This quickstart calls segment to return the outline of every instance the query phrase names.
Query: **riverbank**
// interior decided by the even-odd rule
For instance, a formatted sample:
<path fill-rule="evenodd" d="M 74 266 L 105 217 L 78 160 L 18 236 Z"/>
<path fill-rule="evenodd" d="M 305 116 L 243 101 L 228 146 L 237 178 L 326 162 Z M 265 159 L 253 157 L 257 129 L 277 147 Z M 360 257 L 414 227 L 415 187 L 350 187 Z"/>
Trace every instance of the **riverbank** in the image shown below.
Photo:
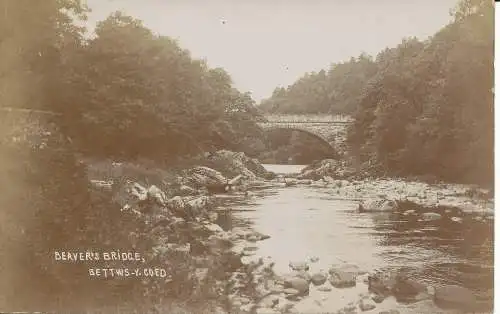
<path fill-rule="evenodd" d="M 241 256 L 232 251 L 232 241 L 238 236 L 229 231 L 224 231 L 217 223 L 225 214 L 217 210 L 229 191 L 243 196 L 249 187 L 261 184 L 272 175 L 257 162 L 241 153 L 219 151 L 189 159 L 165 169 L 144 161 L 136 163 L 86 160 L 87 175 L 92 187 L 92 195 L 95 201 L 111 199 L 112 205 L 109 209 L 114 222 L 121 228 L 114 230 L 113 239 L 104 239 L 108 244 L 113 245 L 120 241 L 121 250 L 129 249 L 140 253 L 144 258 L 142 266 L 164 269 L 168 275 L 164 278 L 150 278 L 140 281 L 118 279 L 102 283 L 103 287 L 116 286 L 113 291 L 120 291 L 122 301 L 112 300 L 101 302 L 89 301 L 75 302 L 75 309 L 86 309 L 91 312 L 105 309 L 115 311 L 119 309 L 127 311 L 202 313 L 230 313 L 228 297 L 232 293 L 254 295 L 255 283 L 250 279 L 252 266 L 242 263 Z M 266 239 L 261 234 L 249 238 L 254 241 Z M 237 274 L 244 274 L 237 283 L 232 280 Z"/>
<path fill-rule="evenodd" d="M 348 167 L 340 161 L 327 159 L 303 168 L 300 172 L 287 179 L 288 184 L 310 184 L 315 187 L 331 189 L 342 199 L 364 200 L 383 199 L 387 200 L 412 202 L 422 206 L 429 207 L 443 206 L 459 208 L 462 212 L 492 216 L 494 211 L 493 190 L 472 185 L 437 182 L 432 183 L 400 178 L 373 178 L 362 176 L 353 169 Z"/>

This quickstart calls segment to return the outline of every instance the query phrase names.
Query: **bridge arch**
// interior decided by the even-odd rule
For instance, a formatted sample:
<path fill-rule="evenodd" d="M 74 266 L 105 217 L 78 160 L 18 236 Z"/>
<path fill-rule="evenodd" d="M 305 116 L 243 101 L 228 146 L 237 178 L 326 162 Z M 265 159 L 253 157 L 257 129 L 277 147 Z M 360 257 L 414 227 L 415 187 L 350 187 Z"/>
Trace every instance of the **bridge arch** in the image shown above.
<path fill-rule="evenodd" d="M 317 133 L 306 128 L 302 128 L 297 126 L 275 125 L 263 125 L 261 126 L 266 132 L 270 132 L 274 130 L 285 130 L 296 131 L 307 134 L 308 135 L 317 139 L 323 143 L 328 147 L 334 152 L 335 152 L 335 146 L 330 143 L 327 138 Z"/>

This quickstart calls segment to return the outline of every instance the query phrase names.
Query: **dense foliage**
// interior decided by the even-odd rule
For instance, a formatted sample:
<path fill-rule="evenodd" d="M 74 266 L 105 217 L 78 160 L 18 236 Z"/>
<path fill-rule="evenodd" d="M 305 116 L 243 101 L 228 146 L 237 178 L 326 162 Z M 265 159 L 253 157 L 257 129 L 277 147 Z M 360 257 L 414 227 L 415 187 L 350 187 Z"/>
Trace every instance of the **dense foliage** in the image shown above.
<path fill-rule="evenodd" d="M 74 137 L 82 140 L 82 147 L 106 156 L 166 158 L 188 152 L 196 152 L 213 147 L 225 147 L 239 144 L 231 140 L 241 135 L 241 124 L 235 123 L 233 108 L 237 107 L 239 113 L 253 115 L 251 98 L 231 88 L 231 78 L 222 68 L 210 69 L 205 62 L 192 59 L 188 51 L 180 48 L 175 41 L 167 37 L 155 35 L 137 20 L 116 13 L 97 25 L 96 37 L 85 44 L 73 61 L 73 68 L 69 71 L 74 89 L 79 91 L 66 102 L 69 107 L 62 110 L 78 112 L 78 126 L 71 129 Z M 255 124 L 246 125 L 255 132 Z M 87 130 L 85 139 L 78 136 Z"/>
<path fill-rule="evenodd" d="M 72 18 L 85 18 L 86 8 L 80 1 L 67 0 L 61 1 L 52 0 L 34 5 L 26 1 L 3 1 L 3 10 L 9 17 L 3 21 L 2 51 L 7 57 L 19 50 L 20 54 L 2 66 L 2 88 L 7 91 L 2 106 L 44 109 L 61 113 L 64 120 L 61 125 L 83 153 L 125 159 L 141 157 L 161 159 L 223 147 L 243 148 L 246 137 L 259 136 L 260 131 L 253 120 L 258 113 L 250 96 L 233 88 L 230 76 L 221 68 L 210 69 L 204 61 L 194 59 L 172 39 L 154 34 L 138 20 L 117 12 L 98 24 L 93 39 L 84 39 L 84 29 L 76 26 Z M 31 86 L 29 91 L 24 90 L 25 86 Z"/>
<path fill-rule="evenodd" d="M 130 249 L 129 232 L 138 226 L 122 219 L 109 194 L 91 194 L 84 167 L 76 160 L 78 155 L 126 159 L 141 157 L 159 160 L 218 147 L 242 147 L 252 134 L 259 131 L 253 118 L 258 114 L 250 97 L 234 89 L 228 74 L 223 69 L 211 69 L 202 61 L 194 60 L 171 39 L 155 35 L 135 19 L 116 13 L 98 25 L 95 38 L 85 40 L 83 28 L 77 26 L 77 20 L 85 19 L 86 8 L 80 0 L 2 0 L 0 4 L 0 105 L 0 172 L 4 191 L 0 195 L 2 207 L 0 273 L 4 279 L 0 289 L 0 310 L 5 311 L 53 311 L 58 306 L 85 307 L 93 297 L 105 298 L 111 295 L 127 298 L 127 294 L 110 292 L 111 286 L 88 278 L 86 273 L 88 265 L 54 262 L 54 250 L 75 250 L 115 248 Z M 125 289 L 130 293 L 143 297 L 141 289 Z"/>
<path fill-rule="evenodd" d="M 404 39 L 397 47 L 383 50 L 374 58 L 364 55 L 345 63 L 334 66 L 327 72 L 308 74 L 287 89 L 277 88 L 271 98 L 262 103 L 262 109 L 273 112 L 296 113 L 348 113 L 354 116 L 355 122 L 350 129 L 349 140 L 352 156 L 363 165 L 369 166 L 378 175 L 434 175 L 440 179 L 465 182 L 488 183 L 493 179 L 493 20 L 493 6 L 491 1 L 481 0 L 464 0 L 458 4 L 453 13 L 453 21 L 427 40 L 420 41 L 415 38 Z"/>
<path fill-rule="evenodd" d="M 491 1 L 464 1 L 455 13 L 454 21 L 442 29 L 427 41 L 407 40 L 397 47 L 383 52 L 377 56 L 378 72 L 365 89 L 355 117 L 356 121 L 350 132 L 350 142 L 362 162 L 369 161 L 383 173 L 402 175 L 416 175 L 433 174 L 442 179 L 455 181 L 485 183 L 493 181 L 493 37 L 493 7 Z"/>
<path fill-rule="evenodd" d="M 301 78 L 287 88 L 279 87 L 275 89 L 271 97 L 262 101 L 260 108 L 265 111 L 273 113 L 308 114 L 319 114 L 323 113 L 336 114 L 348 114 L 354 112 L 356 109 L 361 97 L 360 91 L 365 85 L 376 73 L 377 67 L 371 57 L 363 53 L 359 57 L 350 59 L 349 61 L 332 64 L 328 71 L 322 70 L 318 72 L 307 73 Z"/>

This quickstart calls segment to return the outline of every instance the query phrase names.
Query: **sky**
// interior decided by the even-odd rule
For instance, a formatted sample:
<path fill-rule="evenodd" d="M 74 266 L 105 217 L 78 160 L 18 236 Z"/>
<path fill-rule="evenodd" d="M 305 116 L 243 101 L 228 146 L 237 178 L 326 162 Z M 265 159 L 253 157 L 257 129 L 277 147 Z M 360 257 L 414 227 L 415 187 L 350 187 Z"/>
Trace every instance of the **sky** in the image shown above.
<path fill-rule="evenodd" d="M 386 47 L 394 47 L 405 37 L 415 36 L 422 39 L 428 38 L 450 21 L 449 12 L 458 0 L 245 0 L 86 0 L 91 10 L 87 26 L 91 32 L 97 21 L 105 19 L 110 13 L 119 10 L 143 21 L 144 25 L 157 33 L 177 39 L 181 47 L 188 49 L 194 58 L 205 59 L 211 67 L 222 67 L 231 75 L 235 87 L 244 92 L 250 91 L 256 102 L 270 96 L 276 87 L 289 85 L 306 73 L 328 68 L 333 63 L 349 60 L 351 56 L 359 56 L 363 51 L 373 56 Z"/>

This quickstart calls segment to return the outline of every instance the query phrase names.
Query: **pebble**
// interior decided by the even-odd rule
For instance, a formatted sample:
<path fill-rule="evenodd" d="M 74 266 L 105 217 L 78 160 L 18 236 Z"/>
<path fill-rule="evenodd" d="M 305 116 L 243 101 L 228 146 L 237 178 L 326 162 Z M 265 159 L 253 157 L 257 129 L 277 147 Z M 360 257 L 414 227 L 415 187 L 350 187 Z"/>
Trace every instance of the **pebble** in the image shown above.
<path fill-rule="evenodd" d="M 319 261 L 319 257 L 313 256 L 315 257 L 312 257 L 309 259 L 311 263 L 315 263 Z"/>
<path fill-rule="evenodd" d="M 422 217 L 423 221 L 433 221 L 441 219 L 441 215 L 438 213 L 431 212 L 427 212 L 427 213 L 422 214 Z"/>
<path fill-rule="evenodd" d="M 308 271 L 309 269 L 309 265 L 305 262 L 291 262 L 290 261 L 289 266 L 292 270 L 299 271 Z"/>

